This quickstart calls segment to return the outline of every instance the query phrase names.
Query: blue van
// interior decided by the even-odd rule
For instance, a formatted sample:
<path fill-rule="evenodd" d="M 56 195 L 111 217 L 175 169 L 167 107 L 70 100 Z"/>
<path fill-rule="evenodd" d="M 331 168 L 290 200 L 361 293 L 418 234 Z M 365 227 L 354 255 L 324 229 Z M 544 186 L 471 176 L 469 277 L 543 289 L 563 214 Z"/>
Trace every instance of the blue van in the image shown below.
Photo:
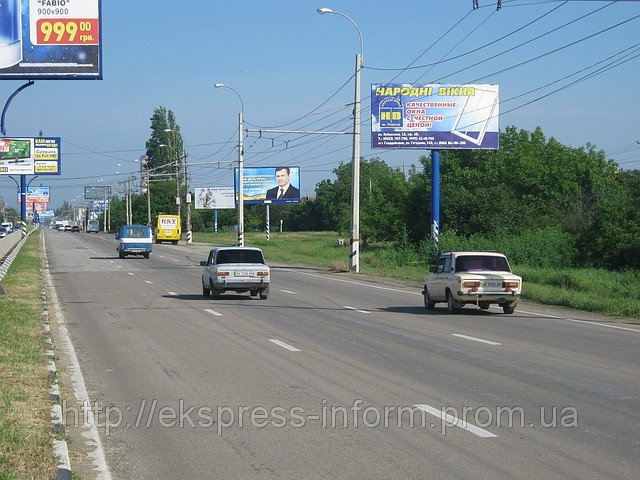
<path fill-rule="evenodd" d="M 141 255 L 146 259 L 148 259 L 152 249 L 152 234 L 150 226 L 138 225 L 126 225 L 121 227 L 120 232 L 116 236 L 116 240 L 118 240 L 118 244 L 116 248 L 121 259 L 128 255 Z"/>

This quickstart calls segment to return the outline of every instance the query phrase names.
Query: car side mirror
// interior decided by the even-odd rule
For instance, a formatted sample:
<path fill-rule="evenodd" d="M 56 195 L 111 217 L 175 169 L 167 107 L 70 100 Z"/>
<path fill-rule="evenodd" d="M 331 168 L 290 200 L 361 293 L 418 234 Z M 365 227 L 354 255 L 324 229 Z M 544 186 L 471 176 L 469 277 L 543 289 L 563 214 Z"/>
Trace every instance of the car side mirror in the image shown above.
<path fill-rule="evenodd" d="M 207 266 L 208 262 L 206 261 L 200 261 L 200 266 Z"/>

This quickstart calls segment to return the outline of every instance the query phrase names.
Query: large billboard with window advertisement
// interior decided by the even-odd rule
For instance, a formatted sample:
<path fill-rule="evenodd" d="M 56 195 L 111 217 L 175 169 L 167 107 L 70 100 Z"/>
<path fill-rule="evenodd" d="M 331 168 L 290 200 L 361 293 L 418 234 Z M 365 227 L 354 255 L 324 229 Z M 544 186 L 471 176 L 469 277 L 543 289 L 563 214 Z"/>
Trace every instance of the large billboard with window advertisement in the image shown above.
<path fill-rule="evenodd" d="M 372 147 L 392 149 L 497 149 L 499 145 L 499 86 L 484 84 L 454 85 L 426 84 L 419 85 L 405 84 L 371 84 L 372 137 Z"/>
<path fill-rule="evenodd" d="M 280 166 L 276 167 L 267 167 L 243 168 L 243 195 L 245 204 L 265 204 L 296 203 L 300 203 L 300 168 L 296 166 Z M 238 200 L 238 169 L 235 169 L 235 195 L 236 203 Z"/>
<path fill-rule="evenodd" d="M 60 137 L 45 137 L 43 138 L 0 138 L 0 174 L 15 175 L 61 175 L 60 160 Z"/>
<path fill-rule="evenodd" d="M 101 79 L 101 0 L 1 0 L 0 5 L 0 79 Z"/>

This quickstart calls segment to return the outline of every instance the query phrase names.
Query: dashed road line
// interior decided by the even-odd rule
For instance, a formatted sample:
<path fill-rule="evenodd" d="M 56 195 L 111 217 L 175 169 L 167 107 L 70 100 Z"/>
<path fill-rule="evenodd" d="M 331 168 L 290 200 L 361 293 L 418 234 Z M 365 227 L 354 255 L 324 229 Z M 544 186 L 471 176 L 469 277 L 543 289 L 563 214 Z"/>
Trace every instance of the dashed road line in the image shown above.
<path fill-rule="evenodd" d="M 364 310 L 358 309 L 355 307 L 348 306 L 344 306 L 342 307 L 349 310 L 353 310 L 356 311 L 360 313 L 367 314 L 371 313 L 371 312 Z"/>
<path fill-rule="evenodd" d="M 269 341 L 286 349 L 293 352 L 300 352 L 301 350 L 288 344 L 277 339 L 268 339 Z"/>
<path fill-rule="evenodd" d="M 415 407 L 439 418 L 449 426 L 457 426 L 481 438 L 493 438 L 497 437 L 495 434 L 462 420 L 457 417 L 435 408 L 425 404 L 416 404 Z"/>
<path fill-rule="evenodd" d="M 222 314 L 214 310 L 210 309 L 203 309 L 207 312 L 215 316 L 222 316 Z"/>
<path fill-rule="evenodd" d="M 286 293 L 291 294 L 295 294 L 293 295 L 297 294 L 296 292 L 288 290 L 281 289 L 280 291 Z"/>
<path fill-rule="evenodd" d="M 145 283 L 149 284 L 153 284 L 153 282 L 148 280 L 145 280 Z"/>
<path fill-rule="evenodd" d="M 452 336 L 453 336 L 469 340 L 483 343 L 491 345 L 498 346 L 503 345 L 500 343 L 496 342 L 479 338 L 478 337 L 474 337 L 461 334 L 452 334 Z"/>

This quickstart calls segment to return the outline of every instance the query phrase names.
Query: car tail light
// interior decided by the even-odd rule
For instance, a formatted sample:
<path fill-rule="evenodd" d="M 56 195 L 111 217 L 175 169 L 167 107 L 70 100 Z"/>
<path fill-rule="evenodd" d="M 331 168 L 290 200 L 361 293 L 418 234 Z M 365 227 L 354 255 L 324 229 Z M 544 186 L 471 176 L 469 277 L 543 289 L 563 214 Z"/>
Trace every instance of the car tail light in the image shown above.
<path fill-rule="evenodd" d="M 257 274 L 257 276 L 261 277 L 265 277 L 268 276 L 269 273 L 266 271 L 258 271 Z"/>
<path fill-rule="evenodd" d="M 508 292 L 514 289 L 518 289 L 519 285 L 519 281 L 504 281 L 503 284 L 506 292 L 507 291 Z"/>
<path fill-rule="evenodd" d="M 464 281 L 463 284 L 463 288 L 471 289 L 471 291 L 478 291 L 479 285 L 479 281 Z"/>
<path fill-rule="evenodd" d="M 218 274 L 219 277 L 225 277 L 229 275 L 229 272 L 227 271 L 219 271 Z"/>

